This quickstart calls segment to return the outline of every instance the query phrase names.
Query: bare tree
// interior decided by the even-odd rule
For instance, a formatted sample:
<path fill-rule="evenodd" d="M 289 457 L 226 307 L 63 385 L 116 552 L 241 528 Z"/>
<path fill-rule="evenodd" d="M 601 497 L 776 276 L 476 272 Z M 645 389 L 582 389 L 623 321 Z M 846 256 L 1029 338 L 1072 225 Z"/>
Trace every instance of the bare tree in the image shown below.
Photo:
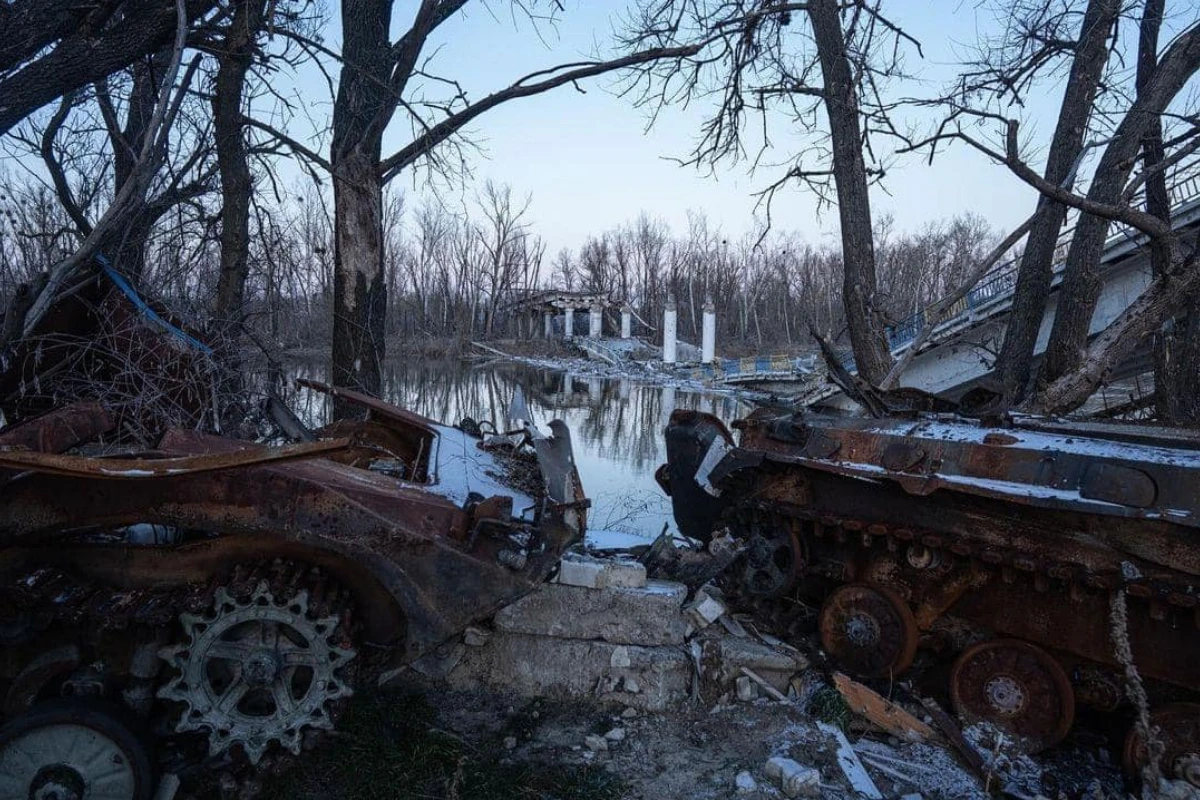
<path fill-rule="evenodd" d="M 241 312 L 244 301 L 244 288 L 248 273 L 250 207 L 252 184 L 242 113 L 245 86 L 257 38 L 267 18 L 266 0 L 234 0 L 232 18 L 218 45 L 218 67 L 212 100 L 217 159 L 220 171 L 222 200 L 221 223 L 221 264 L 213 316 L 229 323 Z"/>
<path fill-rule="evenodd" d="M 1164 212 L 1163 186 L 1149 190 L 1160 197 L 1146 206 L 1144 185 L 1173 169 L 1200 147 L 1195 108 L 1171 109 L 1200 67 L 1200 21 L 1183 29 L 1160 55 L 1157 51 L 1155 20 L 1163 17 L 1148 6 L 1140 24 L 1143 42 L 1135 86 L 1128 87 L 1129 73 L 1122 68 L 1127 53 L 1110 42 L 1122 6 L 1090 0 L 1081 16 L 1072 2 L 1050 3 L 1043 0 L 1023 7 L 1040 23 L 1016 29 L 1017 49 L 1026 55 L 977 83 L 967 82 L 977 89 L 960 94 L 941 130 L 922 145 L 950 139 L 962 140 L 1004 166 L 1041 193 L 1030 240 L 1019 266 L 1017 295 L 998 365 L 1004 404 L 1039 412 L 1063 413 L 1076 408 L 1107 379 L 1112 370 L 1195 293 L 1195 248 L 1182 241 Z M 1092 329 L 1101 283 L 1101 256 L 1113 222 L 1148 238 L 1157 272 L 1146 290 L 1113 322 L 1097 334 Z M 1041 173 L 1030 164 L 1021 141 L 1019 119 L 973 103 L 990 79 L 995 96 L 1007 95 L 1018 103 L 1042 85 L 1043 71 L 1062 57 L 1070 64 L 1070 75 L 1047 166 Z M 1046 354 L 1033 382 L 1034 343 L 1047 306 L 1057 248 L 1047 243 L 1052 232 L 1057 244 L 1062 215 L 1051 231 L 1043 227 L 1047 208 L 1077 211 L 1078 220 L 1070 236 Z M 1167 113 L 1181 120 L 1180 133 L 1139 172 L 1137 156 L 1147 138 L 1156 139 L 1156 126 Z M 1094 146 L 1102 152 L 1089 180 L 1078 177 L 1085 153 Z M 999 131 L 999 144 L 988 139 L 988 128 Z"/>
<path fill-rule="evenodd" d="M 788 125 L 810 134 L 808 147 L 786 156 L 783 174 L 762 192 L 770 220 L 770 200 L 785 184 L 798 182 L 838 207 L 842 241 L 842 278 L 846 323 L 860 374 L 873 383 L 883 379 L 891 362 L 879 299 L 868 185 L 884 173 L 872 145 L 875 135 L 894 133 L 891 118 L 892 104 L 882 93 L 887 79 L 900 74 L 902 44 L 917 44 L 880 11 L 878 2 L 823 0 L 795 3 L 754 0 L 677 0 L 641 3 L 625 37 L 634 46 L 703 45 L 693 57 L 649 65 L 630 88 L 640 103 L 654 107 L 716 95 L 719 103 L 703 123 L 700 143 L 684 162 L 710 166 L 722 160 L 740 160 L 752 147 L 747 118 L 754 113 L 764 128 L 783 117 Z M 765 136 L 751 162 L 757 165 L 772 152 Z"/>
<path fill-rule="evenodd" d="M 692 49 L 645 49 L 610 59 L 578 61 L 533 72 L 480 99 L 471 101 L 452 78 L 433 74 L 428 51 L 433 33 L 462 12 L 468 0 L 421 0 L 406 31 L 392 39 L 393 0 L 346 0 L 341 4 L 342 64 L 334 107 L 330 153 L 328 160 L 264 123 L 255 123 L 330 172 L 333 179 L 335 210 L 334 262 L 335 268 L 332 349 L 332 377 L 334 384 L 379 392 L 387 302 L 383 273 L 381 202 L 383 185 L 421 161 L 438 171 L 450 171 L 452 147 L 463 128 L 494 107 L 585 79 L 666 57 L 679 56 Z M 384 158 L 381 144 L 397 110 L 401 110 L 413 133 L 410 142 Z M 450 97 L 441 99 L 425 96 L 431 86 L 450 87 Z M 338 402 L 333 413 L 339 416 L 354 410 Z M 530 13 L 523 5 L 513 4 L 517 12 Z"/>

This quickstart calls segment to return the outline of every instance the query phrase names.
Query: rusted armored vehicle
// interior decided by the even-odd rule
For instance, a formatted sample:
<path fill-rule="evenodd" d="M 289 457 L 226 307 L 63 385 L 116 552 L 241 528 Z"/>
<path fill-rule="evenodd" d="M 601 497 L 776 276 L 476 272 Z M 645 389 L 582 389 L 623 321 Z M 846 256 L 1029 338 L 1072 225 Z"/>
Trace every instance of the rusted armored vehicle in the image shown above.
<path fill-rule="evenodd" d="M 537 458 L 525 462 L 527 493 L 507 488 L 499 477 L 512 471 L 464 433 L 366 396 L 309 384 L 359 406 L 366 417 L 311 432 L 311 441 L 272 447 L 180 429 L 168 430 L 149 452 L 88 445 L 113 432 L 114 416 L 100 403 L 77 402 L 0 430 L 0 772 L 0 798 L 141 800 L 152 796 L 160 768 L 178 775 L 224 775 L 235 782 L 310 745 L 332 726 L 354 687 L 414 658 L 535 587 L 554 568 L 562 551 L 583 534 L 586 507 L 565 426 L 553 422 L 549 437 L 523 425 Z"/>
<path fill-rule="evenodd" d="M 1200 566 L 1200 440 L 1195 433 L 1143 427 L 1014 419 L 995 427 L 948 415 L 881 419 L 793 415 L 762 409 L 733 424 L 738 440 L 714 417 L 690 411 L 675 411 L 666 432 L 668 461 L 658 473 L 683 534 L 704 541 L 723 528 L 746 542 L 746 555 L 729 576 L 744 598 L 801 598 L 821 608 L 817 620 L 822 646 L 842 668 L 861 677 L 890 678 L 908 671 L 920 647 L 941 653 L 950 664 L 948 693 L 962 719 L 989 721 L 1022 738 L 1033 751 L 1059 743 L 1072 726 L 1077 704 L 1114 712 L 1126 705 L 1127 651 L 1151 694 L 1152 722 L 1160 727 L 1166 746 L 1164 771 L 1200 786 Z M 1145 746 L 1132 734 L 1125 749 L 1132 766 L 1145 756 Z"/>
<path fill-rule="evenodd" d="M 551 421 L 549 436 L 530 425 L 523 401 L 513 403 L 501 453 L 482 448 L 477 426 L 450 427 L 361 394 L 305 381 L 305 389 L 340 401 L 358 413 L 313 431 L 272 396 L 260 412 L 210 337 L 139 293 L 111 264 L 99 257 L 35 322 L 24 321 L 32 291 L 19 292 L 0 323 L 0 410 L 8 426 L 0 428 L 0 798 L 144 800 L 156 792 L 162 773 L 181 778 L 194 794 L 253 792 L 260 770 L 280 765 L 332 728 L 355 686 L 367 685 L 536 587 L 585 530 L 586 506 L 565 424 Z M 272 447 L 253 441 L 268 420 Z M 200 431 L 235 430 L 236 439 Z"/>

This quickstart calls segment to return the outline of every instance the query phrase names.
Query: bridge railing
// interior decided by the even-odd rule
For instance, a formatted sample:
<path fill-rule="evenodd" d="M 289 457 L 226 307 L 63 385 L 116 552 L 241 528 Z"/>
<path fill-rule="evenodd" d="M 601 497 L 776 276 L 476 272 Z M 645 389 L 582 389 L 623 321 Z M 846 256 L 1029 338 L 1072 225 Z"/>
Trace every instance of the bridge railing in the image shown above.
<path fill-rule="evenodd" d="M 1019 257 L 1005 262 L 994 268 L 953 307 L 949 310 L 941 324 L 949 327 L 970 312 L 1014 293 L 1019 269 Z M 1178 208 L 1200 197 L 1200 158 L 1194 158 L 1175 168 L 1169 192 L 1172 208 Z M 894 351 L 913 341 L 927 322 L 927 308 L 918 311 L 886 330 L 889 346 Z M 1138 231 L 1122 223 L 1112 223 L 1113 232 L 1106 242 L 1106 249 L 1124 240 L 1137 238 Z M 1074 234 L 1075 224 L 1063 229 L 1058 239 L 1058 248 L 1065 248 Z M 1139 205 L 1144 202 L 1144 193 L 1140 191 L 1135 197 L 1134 204 Z M 1060 260 L 1053 267 L 1055 273 L 1061 272 L 1064 263 Z"/>

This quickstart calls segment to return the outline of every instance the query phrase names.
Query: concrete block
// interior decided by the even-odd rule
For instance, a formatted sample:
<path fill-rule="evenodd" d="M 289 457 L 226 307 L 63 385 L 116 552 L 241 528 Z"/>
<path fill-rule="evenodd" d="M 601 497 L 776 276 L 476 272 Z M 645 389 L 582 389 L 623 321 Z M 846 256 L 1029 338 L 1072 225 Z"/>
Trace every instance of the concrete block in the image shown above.
<path fill-rule="evenodd" d="M 452 689 L 469 690 L 485 687 L 503 689 L 519 696 L 560 698 L 584 696 L 596 696 L 642 710 L 661 711 L 681 704 L 689 698 L 692 673 L 691 660 L 680 647 L 617 645 L 606 642 L 498 632 L 482 647 L 463 648 L 462 657 L 444 680 Z M 631 678 L 638 691 L 629 691 Z"/>
<path fill-rule="evenodd" d="M 467 628 L 463 634 L 463 643 L 468 646 L 475 647 L 481 647 L 485 645 L 492 635 L 491 632 L 473 626 Z"/>
<path fill-rule="evenodd" d="M 572 553 L 564 556 L 560 564 L 557 583 L 591 589 L 611 588 L 640 588 L 645 586 L 647 581 L 646 568 L 640 562 L 620 559 L 601 559 Z"/>
<path fill-rule="evenodd" d="M 608 750 L 608 743 L 606 739 L 598 735 L 594 735 L 585 736 L 585 744 L 588 749 L 594 752 L 604 752 Z"/>
<path fill-rule="evenodd" d="M 735 778 L 735 786 L 738 793 L 749 793 L 757 790 L 757 783 L 748 771 L 742 771 L 737 774 Z"/>
<path fill-rule="evenodd" d="M 791 759 L 776 756 L 770 759 L 767 763 L 765 769 L 766 776 L 777 784 L 787 797 L 818 797 L 820 793 L 820 773 L 817 769 L 806 767 Z"/>
<path fill-rule="evenodd" d="M 561 561 L 557 578 L 557 583 L 578 587 L 596 589 L 604 586 L 606 564 L 603 560 L 578 557 L 564 557 Z"/>
<path fill-rule="evenodd" d="M 588 640 L 596 639 L 615 643 L 647 646 L 679 645 L 684 642 L 687 625 L 681 611 L 687 589 L 681 584 L 650 580 L 643 588 L 612 588 L 590 589 L 571 585 L 547 584 L 496 613 L 494 624 L 497 631 Z"/>
<path fill-rule="evenodd" d="M 647 573 L 645 565 L 635 561 L 614 560 L 609 563 L 606 579 L 606 586 L 616 588 L 641 588 L 647 585 Z"/>
<path fill-rule="evenodd" d="M 784 693 L 788 691 L 792 676 L 809 668 L 809 663 L 799 652 L 786 649 L 777 649 L 754 640 L 728 636 L 703 639 L 701 661 L 706 676 L 720 684 L 733 683 L 741 674 L 741 669 L 745 667 L 761 677 L 777 690 Z"/>
<path fill-rule="evenodd" d="M 700 589 L 693 602 L 688 605 L 686 610 L 695 629 L 701 630 L 718 619 L 726 613 L 726 606 L 721 600 L 704 589 Z"/>

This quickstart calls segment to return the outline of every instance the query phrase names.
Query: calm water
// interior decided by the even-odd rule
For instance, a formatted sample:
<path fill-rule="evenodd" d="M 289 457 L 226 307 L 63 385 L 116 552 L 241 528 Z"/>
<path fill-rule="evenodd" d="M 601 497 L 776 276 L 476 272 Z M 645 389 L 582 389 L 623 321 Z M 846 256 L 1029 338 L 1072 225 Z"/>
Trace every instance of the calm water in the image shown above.
<path fill-rule="evenodd" d="M 464 416 L 490 421 L 502 431 L 504 410 L 516 387 L 521 387 L 536 423 L 543 428 L 553 417 L 565 420 L 571 431 L 577 465 L 586 492 L 593 504 L 588 527 L 616 530 L 652 537 L 658 535 L 666 522 L 674 530 L 669 500 L 653 480 L 653 473 L 665 458 L 662 433 L 671 411 L 678 407 L 709 412 L 728 422 L 749 412 L 749 406 L 733 396 L 646 385 L 631 380 L 574 376 L 564 372 L 510 363 L 423 362 L 413 364 L 390 362 L 385 365 L 384 399 L 439 421 L 456 425 Z M 328 413 L 324 396 L 302 390 L 297 400 L 303 415 L 317 423 Z M 305 363 L 294 366 L 294 376 L 325 380 L 325 365 Z"/>

